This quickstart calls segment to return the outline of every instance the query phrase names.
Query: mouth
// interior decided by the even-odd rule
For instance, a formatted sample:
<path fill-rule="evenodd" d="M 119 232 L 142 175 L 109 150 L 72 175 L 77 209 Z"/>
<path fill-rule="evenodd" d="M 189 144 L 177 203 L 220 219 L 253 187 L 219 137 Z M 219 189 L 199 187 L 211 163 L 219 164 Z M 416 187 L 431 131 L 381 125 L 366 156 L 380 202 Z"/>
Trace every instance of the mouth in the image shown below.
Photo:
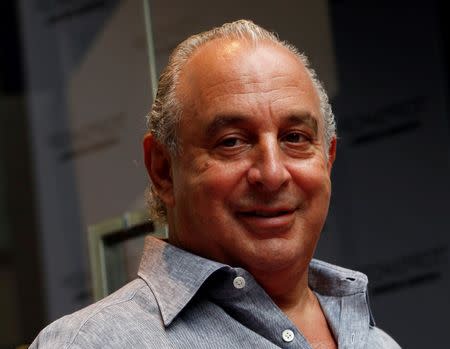
<path fill-rule="evenodd" d="M 296 209 L 287 208 L 271 209 L 258 208 L 256 209 L 251 209 L 238 212 L 238 218 L 247 229 L 259 235 L 278 234 L 289 230 L 293 226 L 295 219 L 295 213 Z"/>
<path fill-rule="evenodd" d="M 293 212 L 293 210 L 284 210 L 280 209 L 282 210 L 272 210 L 268 211 L 262 210 L 255 210 L 242 212 L 240 213 L 242 216 L 251 217 L 272 218 L 275 217 L 279 217 L 285 215 L 287 215 Z"/>

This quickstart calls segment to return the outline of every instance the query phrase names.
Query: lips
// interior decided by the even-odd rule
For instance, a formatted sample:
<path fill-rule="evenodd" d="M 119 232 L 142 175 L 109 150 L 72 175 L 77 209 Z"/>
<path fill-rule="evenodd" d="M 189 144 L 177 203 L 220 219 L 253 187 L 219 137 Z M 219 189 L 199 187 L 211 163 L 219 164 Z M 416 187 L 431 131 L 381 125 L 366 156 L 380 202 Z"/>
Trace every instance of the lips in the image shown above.
<path fill-rule="evenodd" d="M 249 217 L 254 216 L 258 217 L 267 218 L 276 217 L 288 214 L 293 211 L 287 210 L 283 210 L 267 211 L 256 210 L 252 211 L 249 211 L 240 213 L 244 216 L 248 216 Z"/>
<path fill-rule="evenodd" d="M 259 235 L 265 235 L 278 234 L 289 230 L 293 226 L 295 219 L 295 213 L 296 209 L 286 208 L 257 208 L 253 209 L 247 209 L 238 212 L 238 218 L 247 229 Z"/>

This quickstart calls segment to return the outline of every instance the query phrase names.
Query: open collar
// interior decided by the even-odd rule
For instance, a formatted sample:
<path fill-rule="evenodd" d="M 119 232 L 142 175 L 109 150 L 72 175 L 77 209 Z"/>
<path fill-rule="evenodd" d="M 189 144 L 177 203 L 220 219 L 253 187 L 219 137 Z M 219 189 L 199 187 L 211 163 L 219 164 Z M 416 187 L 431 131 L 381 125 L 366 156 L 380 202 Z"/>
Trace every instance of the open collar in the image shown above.
<path fill-rule="evenodd" d="M 164 325 L 168 326 L 194 296 L 210 276 L 219 270 L 229 271 L 234 268 L 193 254 L 178 248 L 159 239 L 150 236 L 145 239 L 144 251 L 138 274 L 148 285 L 154 295 L 159 307 Z M 333 302 L 342 309 L 342 300 L 348 296 L 361 295 L 362 296 L 359 306 L 367 309 L 364 321 L 359 322 L 374 326 L 375 324 L 367 299 L 367 276 L 363 273 L 340 267 L 321 261 L 313 259 L 309 267 L 309 286 L 322 297 L 318 297 L 324 307 L 329 309 L 333 304 L 326 305 L 325 302 Z M 333 323 L 339 323 L 338 319 L 333 319 Z"/>
<path fill-rule="evenodd" d="M 375 326 L 375 322 L 370 307 L 367 288 L 368 280 L 365 274 L 317 260 L 312 260 L 309 267 L 309 284 L 316 294 L 322 307 L 328 323 L 338 343 L 338 347 L 357 349 L 365 348 L 367 341 L 370 326 Z"/>
<path fill-rule="evenodd" d="M 209 260 L 180 249 L 159 239 L 150 236 L 145 239 L 144 250 L 139 269 L 138 274 L 149 286 L 156 299 L 165 326 L 168 326 L 187 304 L 197 292 L 208 277 L 216 271 L 222 268 L 227 268 L 224 264 Z"/>
<path fill-rule="evenodd" d="M 314 259 L 310 262 L 309 269 L 309 276 L 308 274 L 309 285 L 313 290 L 323 295 L 329 296 L 340 297 L 353 295 L 359 293 L 364 293 L 367 291 L 368 279 L 366 275 L 360 272 L 351 270 L 318 260 Z"/>

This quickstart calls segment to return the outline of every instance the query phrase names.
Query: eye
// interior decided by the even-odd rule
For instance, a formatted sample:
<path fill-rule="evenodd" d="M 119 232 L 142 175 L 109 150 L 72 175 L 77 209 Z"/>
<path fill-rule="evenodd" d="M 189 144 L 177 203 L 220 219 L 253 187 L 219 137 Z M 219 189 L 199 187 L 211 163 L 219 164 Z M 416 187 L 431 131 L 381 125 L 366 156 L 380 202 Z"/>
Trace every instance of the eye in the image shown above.
<path fill-rule="evenodd" d="M 309 140 L 309 138 L 305 135 L 303 133 L 296 131 L 292 131 L 294 132 L 290 132 L 284 135 L 281 139 L 283 142 L 294 143 L 301 143 Z"/>
<path fill-rule="evenodd" d="M 244 143 L 242 139 L 238 137 L 232 136 L 222 139 L 219 143 L 219 146 L 225 148 L 233 148 L 241 146 Z"/>
<path fill-rule="evenodd" d="M 226 148 L 230 148 L 238 146 L 242 144 L 242 140 L 236 137 L 229 137 L 224 139 L 218 144 L 221 146 Z"/>
<path fill-rule="evenodd" d="M 247 139 L 241 135 L 228 135 L 219 140 L 216 144 L 215 149 L 217 154 L 225 156 L 234 156 L 240 154 L 247 149 L 250 145 Z"/>

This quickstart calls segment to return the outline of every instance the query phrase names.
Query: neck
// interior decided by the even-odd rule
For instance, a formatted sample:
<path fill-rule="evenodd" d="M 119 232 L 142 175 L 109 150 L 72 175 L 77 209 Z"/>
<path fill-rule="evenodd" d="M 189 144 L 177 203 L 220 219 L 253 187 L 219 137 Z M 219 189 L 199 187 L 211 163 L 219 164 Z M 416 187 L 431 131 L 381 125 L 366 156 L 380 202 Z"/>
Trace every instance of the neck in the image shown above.
<path fill-rule="evenodd" d="M 308 265 L 302 269 L 295 269 L 302 271 L 295 275 L 287 271 L 277 272 L 273 281 L 268 273 L 253 273 L 256 279 L 269 295 L 274 302 L 303 334 L 310 343 L 322 342 L 325 340 L 331 345 L 326 348 L 336 348 L 336 345 L 319 302 L 315 295 L 308 285 Z"/>
<path fill-rule="evenodd" d="M 308 266 L 303 266 L 303 267 L 293 269 L 292 267 L 272 273 L 267 273 L 267 271 L 250 271 L 255 278 L 268 294 L 274 302 L 281 310 L 287 314 L 294 312 L 297 313 L 303 313 L 314 300 L 314 295 L 308 285 Z"/>

